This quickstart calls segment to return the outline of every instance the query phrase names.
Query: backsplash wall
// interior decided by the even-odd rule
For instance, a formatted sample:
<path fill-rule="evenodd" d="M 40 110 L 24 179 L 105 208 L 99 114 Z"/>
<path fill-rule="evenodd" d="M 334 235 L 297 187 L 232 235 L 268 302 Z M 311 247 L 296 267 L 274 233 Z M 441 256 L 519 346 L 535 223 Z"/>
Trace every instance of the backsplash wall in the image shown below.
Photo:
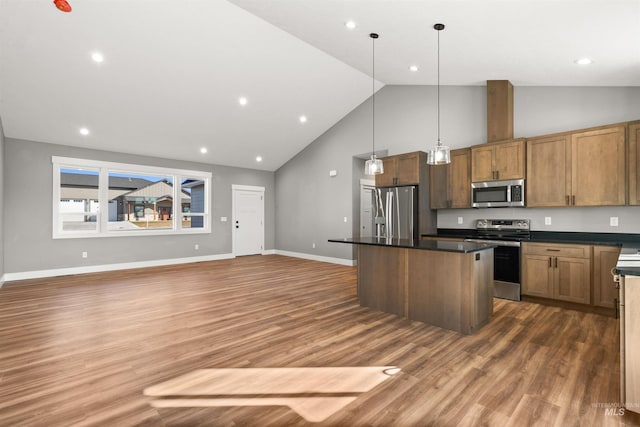
<path fill-rule="evenodd" d="M 536 231 L 600 232 L 619 233 L 633 233 L 640 234 L 640 206 L 621 206 L 615 207 L 563 208 L 494 208 L 472 209 L 447 209 L 438 211 L 438 228 L 475 228 L 475 219 L 531 219 L 531 230 Z M 610 217 L 618 217 L 618 227 L 610 226 Z M 545 217 L 551 217 L 551 225 L 545 225 Z M 462 217 L 462 224 L 458 224 L 458 217 Z"/>

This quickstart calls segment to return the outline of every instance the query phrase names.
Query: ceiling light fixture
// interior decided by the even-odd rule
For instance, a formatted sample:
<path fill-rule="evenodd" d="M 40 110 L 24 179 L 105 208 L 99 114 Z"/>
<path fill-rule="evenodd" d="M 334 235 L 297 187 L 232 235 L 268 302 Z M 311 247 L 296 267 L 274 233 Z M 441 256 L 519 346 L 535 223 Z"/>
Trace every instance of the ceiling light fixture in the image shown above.
<path fill-rule="evenodd" d="M 371 158 L 365 162 L 365 175 L 375 175 L 384 173 L 384 168 L 382 160 L 377 158 L 375 154 L 375 40 L 380 36 L 376 33 L 372 33 L 369 35 L 372 40 L 372 151 Z"/>
<path fill-rule="evenodd" d="M 302 123 L 306 123 L 307 121 L 307 117 L 303 115 L 299 117 L 299 121 Z"/>
<path fill-rule="evenodd" d="M 263 160 L 261 156 L 257 156 L 256 158 L 256 162 L 262 162 L 262 160 Z"/>
<path fill-rule="evenodd" d="M 97 52 L 93 52 L 91 56 L 92 60 L 97 63 L 101 63 L 104 61 L 104 57 L 101 53 Z"/>
<path fill-rule="evenodd" d="M 79 129 L 80 134 L 85 135 L 83 136 L 89 135 L 90 132 L 88 128 L 84 127 L 83 127 Z"/>
<path fill-rule="evenodd" d="M 57 9 L 58 9 L 63 12 L 71 12 L 72 10 L 71 6 L 69 4 L 66 0 L 54 0 L 53 2 Z"/>
<path fill-rule="evenodd" d="M 584 57 L 586 58 L 581 58 L 575 61 L 576 64 L 581 65 L 588 65 L 592 63 L 593 61 L 589 58 L 588 58 Z"/>
<path fill-rule="evenodd" d="M 420 68 L 416 65 L 411 65 L 409 68 L 409 70 L 413 72 L 417 72 L 419 69 Z"/>
<path fill-rule="evenodd" d="M 240 97 L 238 100 L 239 104 L 243 106 L 247 105 L 248 101 L 246 97 Z"/>
<path fill-rule="evenodd" d="M 209 150 L 205 147 L 201 147 L 200 150 L 200 151 L 202 154 L 206 154 L 208 151 Z"/>
<path fill-rule="evenodd" d="M 451 162 L 450 157 L 450 147 L 441 145 L 440 134 L 440 39 L 440 32 L 445 28 L 445 24 L 435 24 L 433 28 L 437 31 L 438 36 L 437 43 L 437 99 L 437 145 L 428 150 L 427 165 L 433 165 L 448 164 Z"/>
<path fill-rule="evenodd" d="M 357 25 L 353 20 L 348 20 L 350 21 L 345 22 L 345 27 L 347 27 L 349 29 L 354 29 L 358 26 Z"/>

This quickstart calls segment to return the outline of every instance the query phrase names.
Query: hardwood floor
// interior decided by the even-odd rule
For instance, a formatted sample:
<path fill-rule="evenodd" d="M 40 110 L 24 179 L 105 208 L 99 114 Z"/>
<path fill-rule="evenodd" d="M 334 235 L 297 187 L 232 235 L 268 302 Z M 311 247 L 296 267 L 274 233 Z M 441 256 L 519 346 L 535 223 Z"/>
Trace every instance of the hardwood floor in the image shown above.
<path fill-rule="evenodd" d="M 605 415 L 605 408 L 595 406 L 619 402 L 618 323 L 614 318 L 528 303 L 496 300 L 493 320 L 474 335 L 466 336 L 358 306 L 355 268 L 273 255 L 165 267 L 52 278 L 8 283 L 0 290 L 0 426 L 136 425 L 161 426 L 278 426 L 327 425 L 331 426 L 570 425 L 640 425 L 638 418 L 627 412 L 624 416 Z M 143 395 L 144 389 L 200 369 L 240 368 L 345 367 L 352 366 L 396 366 L 402 369 L 319 424 L 311 424 L 287 406 L 167 408 L 151 406 L 152 397 Z"/>

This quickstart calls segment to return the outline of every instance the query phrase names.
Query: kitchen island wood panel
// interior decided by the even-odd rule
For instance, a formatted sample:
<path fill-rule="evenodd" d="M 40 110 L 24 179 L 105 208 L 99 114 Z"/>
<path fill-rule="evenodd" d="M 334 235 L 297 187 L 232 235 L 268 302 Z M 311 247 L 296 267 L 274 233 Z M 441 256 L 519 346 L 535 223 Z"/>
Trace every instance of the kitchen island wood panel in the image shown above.
<path fill-rule="evenodd" d="M 342 241 L 358 245 L 358 294 L 360 305 L 394 314 L 465 334 L 471 334 L 489 321 L 493 311 L 493 247 L 460 242 L 425 242 L 413 248 L 399 245 L 360 243 L 353 241 Z M 431 246 L 435 249 L 424 249 Z"/>
<path fill-rule="evenodd" d="M 411 250 L 408 256 L 408 318 L 467 334 L 472 333 L 487 322 L 493 312 L 493 250 L 478 252 L 474 254 L 453 254 L 445 252 L 419 251 Z"/>
<path fill-rule="evenodd" d="M 401 316 L 406 312 L 405 302 L 406 298 L 405 282 L 406 258 L 406 251 L 395 252 L 394 248 L 375 246 L 364 246 L 359 246 L 358 269 L 358 294 L 361 305 Z M 368 284 L 361 288 L 361 283 Z"/>

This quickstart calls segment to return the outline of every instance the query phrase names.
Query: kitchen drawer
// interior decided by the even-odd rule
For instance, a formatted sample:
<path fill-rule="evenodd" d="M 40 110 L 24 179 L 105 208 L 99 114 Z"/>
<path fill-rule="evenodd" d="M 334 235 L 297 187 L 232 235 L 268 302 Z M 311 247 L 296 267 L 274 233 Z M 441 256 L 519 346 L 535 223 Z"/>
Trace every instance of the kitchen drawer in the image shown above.
<path fill-rule="evenodd" d="M 586 258 L 591 258 L 591 246 L 587 245 L 560 244 L 542 243 L 534 243 L 522 242 L 522 253 L 529 255 L 537 255 L 557 257 Z"/>

